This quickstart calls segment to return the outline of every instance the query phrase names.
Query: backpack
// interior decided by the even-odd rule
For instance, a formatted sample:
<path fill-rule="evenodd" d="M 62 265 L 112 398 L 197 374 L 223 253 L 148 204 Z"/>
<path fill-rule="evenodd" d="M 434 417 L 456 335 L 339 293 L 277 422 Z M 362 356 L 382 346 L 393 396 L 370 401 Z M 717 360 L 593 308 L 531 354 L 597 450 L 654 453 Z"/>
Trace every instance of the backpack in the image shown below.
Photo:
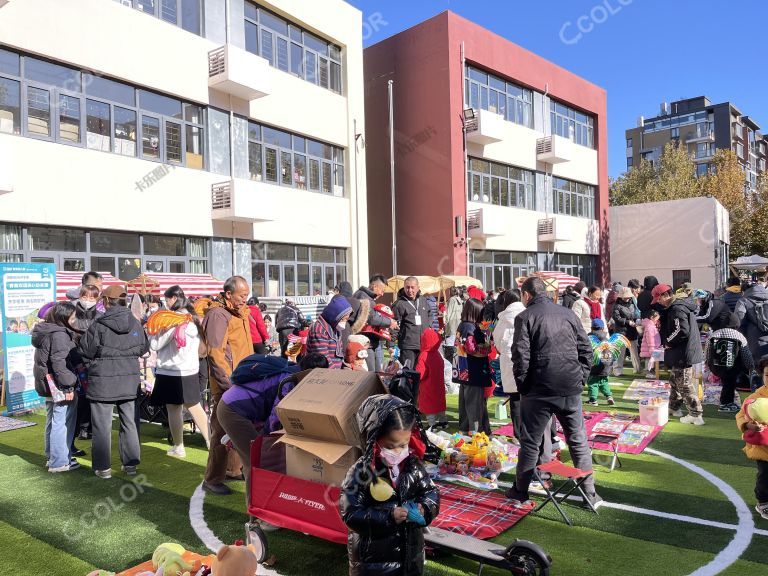
<path fill-rule="evenodd" d="M 593 368 L 600 372 L 612 370 L 617 363 L 623 349 L 629 347 L 629 341 L 622 335 L 617 333 L 612 335 L 607 340 L 600 340 L 595 334 L 590 334 L 589 337 L 593 351 Z"/>
<path fill-rule="evenodd" d="M 712 337 L 709 342 L 707 364 L 712 370 L 715 373 L 719 371 L 728 371 L 732 369 L 736 366 L 741 350 L 741 342 L 735 339 L 720 337 Z"/>
<path fill-rule="evenodd" d="M 765 309 L 766 301 L 755 302 L 753 307 L 755 318 L 755 322 L 760 331 L 764 334 L 768 334 L 768 310 Z"/>

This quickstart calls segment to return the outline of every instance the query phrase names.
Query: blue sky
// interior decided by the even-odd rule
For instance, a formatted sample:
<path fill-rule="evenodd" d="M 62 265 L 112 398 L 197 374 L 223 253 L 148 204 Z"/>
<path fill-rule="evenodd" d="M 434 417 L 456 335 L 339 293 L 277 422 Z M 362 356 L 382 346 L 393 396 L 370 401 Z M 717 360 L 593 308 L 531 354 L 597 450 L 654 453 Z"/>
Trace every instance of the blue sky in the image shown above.
<path fill-rule="evenodd" d="M 768 134 L 768 80 L 766 75 L 768 3 L 762 0 L 347 0 L 363 11 L 365 46 L 372 44 L 449 9 L 606 89 L 608 94 L 609 172 L 613 178 L 626 168 L 624 130 L 634 126 L 639 115 L 650 117 L 658 114 L 660 102 L 706 94 L 714 102 L 731 101 L 745 114 L 750 115 Z M 580 36 L 576 24 L 580 17 L 583 29 L 591 31 Z"/>

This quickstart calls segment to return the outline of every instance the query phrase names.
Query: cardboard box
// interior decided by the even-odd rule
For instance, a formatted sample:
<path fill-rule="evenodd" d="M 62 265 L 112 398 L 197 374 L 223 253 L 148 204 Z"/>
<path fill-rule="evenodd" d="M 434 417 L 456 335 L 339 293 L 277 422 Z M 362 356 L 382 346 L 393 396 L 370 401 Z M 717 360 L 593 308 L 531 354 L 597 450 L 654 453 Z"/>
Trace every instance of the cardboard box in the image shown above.
<path fill-rule="evenodd" d="M 286 445 L 286 472 L 288 476 L 338 486 L 342 484 L 349 469 L 362 454 L 361 450 L 352 446 L 284 435 L 280 441 Z"/>
<path fill-rule="evenodd" d="M 361 447 L 362 443 L 356 415 L 364 400 L 373 395 L 386 393 L 386 389 L 380 379 L 375 373 L 348 370 L 314 369 L 278 404 L 277 413 L 287 435 L 354 447 Z"/>

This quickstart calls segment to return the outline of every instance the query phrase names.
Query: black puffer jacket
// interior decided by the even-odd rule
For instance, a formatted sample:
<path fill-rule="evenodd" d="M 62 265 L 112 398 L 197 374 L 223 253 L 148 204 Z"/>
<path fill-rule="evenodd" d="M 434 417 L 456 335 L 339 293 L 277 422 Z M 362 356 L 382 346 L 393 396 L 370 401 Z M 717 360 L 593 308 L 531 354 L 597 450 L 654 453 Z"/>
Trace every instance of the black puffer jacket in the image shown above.
<path fill-rule="evenodd" d="M 430 310 L 426 298 L 422 296 L 420 291 L 417 294 L 415 300 L 410 300 L 406 297 L 403 288 L 398 293 L 398 298 L 392 307 L 395 318 L 399 324 L 398 340 L 398 344 L 401 349 L 408 350 L 420 350 L 421 340 L 421 335 L 427 328 L 431 327 L 432 321 Z M 420 326 L 416 322 L 416 315 L 420 316 Z"/>
<path fill-rule="evenodd" d="M 86 397 L 91 401 L 112 402 L 135 399 L 140 381 L 140 375 L 138 358 L 147 353 L 149 349 L 148 339 L 141 325 L 127 308 L 118 306 L 109 309 L 91 325 L 87 332 L 81 337 L 78 349 L 83 358 L 89 361 L 89 383 Z"/>
<path fill-rule="evenodd" d="M 758 284 L 750 288 L 745 291 L 742 299 L 737 303 L 735 313 L 741 321 L 740 327 L 739 331 L 744 335 L 748 342 L 749 348 L 755 360 L 758 360 L 768 353 L 768 333 L 760 329 L 760 324 L 757 317 L 755 307 L 758 304 L 762 304 L 765 308 L 764 313 L 768 315 L 768 291 L 762 286 Z"/>
<path fill-rule="evenodd" d="M 647 276 L 644 278 L 643 291 L 637 296 L 637 305 L 643 319 L 648 318 L 650 313 L 653 309 L 652 303 L 652 289 L 660 283 L 655 276 Z"/>
<path fill-rule="evenodd" d="M 696 305 L 692 298 L 677 298 L 662 312 L 660 332 L 665 351 L 664 363 L 670 368 L 687 368 L 703 361 L 703 354 L 700 334 L 696 320 Z"/>
<path fill-rule="evenodd" d="M 728 327 L 731 310 L 722 298 L 717 297 L 712 293 L 708 291 L 707 297 L 703 299 L 698 309 L 697 317 L 697 321 L 700 325 L 707 324 L 714 331 Z"/>
<path fill-rule="evenodd" d="M 615 304 L 613 310 L 612 317 L 615 327 L 614 332 L 624 335 L 629 341 L 636 341 L 638 338 L 638 333 L 636 327 L 631 325 L 630 322 L 634 323 L 638 321 L 636 313 L 637 309 L 632 301 L 618 299 Z"/>
<path fill-rule="evenodd" d="M 398 398 L 388 395 L 377 395 L 369 398 L 364 402 L 357 416 L 361 431 L 366 439 L 366 452 L 349 471 L 342 487 L 340 502 L 341 517 L 349 528 L 348 545 L 350 576 L 417 576 L 423 573 L 424 559 L 424 540 L 422 527 L 412 522 L 394 523 L 393 514 L 394 507 L 402 507 L 407 501 L 422 505 L 427 525 L 431 524 L 439 512 L 439 492 L 417 457 L 411 454 L 401 465 L 397 485 L 392 496 L 386 501 L 377 501 L 371 496 L 370 487 L 376 477 L 390 484 L 388 468 L 378 458 L 375 446 L 381 425 L 390 413 L 396 410 L 414 410 L 411 405 Z"/>
<path fill-rule="evenodd" d="M 75 344 L 73 331 L 53 323 L 42 322 L 36 325 L 33 329 L 31 339 L 32 344 L 35 348 L 33 372 L 35 380 L 35 390 L 42 397 L 52 397 L 48 387 L 46 375 L 51 374 L 57 387 L 66 392 L 70 391 L 75 387 L 77 380 L 70 357 Z"/>
<path fill-rule="evenodd" d="M 275 327 L 277 331 L 287 330 L 288 329 L 297 330 L 301 329 L 302 325 L 305 321 L 303 314 L 296 305 L 287 303 L 279 309 L 276 316 Z"/>
<path fill-rule="evenodd" d="M 580 294 L 573 290 L 566 289 L 562 297 L 561 301 L 561 305 L 569 309 L 572 309 L 575 302 L 581 298 Z"/>
<path fill-rule="evenodd" d="M 580 394 L 591 370 L 593 358 L 591 343 L 578 318 L 571 310 L 556 304 L 546 296 L 540 295 L 530 301 L 526 309 L 515 318 L 515 330 L 512 348 L 512 359 L 517 387 L 522 395 L 549 396 L 568 396 Z"/>

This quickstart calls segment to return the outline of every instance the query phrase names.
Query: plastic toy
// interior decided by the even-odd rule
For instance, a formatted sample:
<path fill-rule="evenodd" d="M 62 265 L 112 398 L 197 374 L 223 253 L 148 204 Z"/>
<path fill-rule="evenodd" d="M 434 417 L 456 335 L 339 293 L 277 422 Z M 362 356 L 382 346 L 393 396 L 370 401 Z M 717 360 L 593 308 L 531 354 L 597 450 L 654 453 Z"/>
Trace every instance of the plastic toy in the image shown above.
<path fill-rule="evenodd" d="M 174 575 L 179 574 L 186 576 L 190 575 L 190 570 L 194 570 L 199 568 L 185 561 L 181 555 L 186 551 L 181 545 L 174 543 L 163 543 L 157 547 L 152 557 L 152 563 L 156 576 L 158 569 L 162 569 L 162 574 Z"/>
<path fill-rule="evenodd" d="M 381 502 L 385 502 L 391 498 L 395 492 L 392 486 L 382 479 L 377 477 L 373 483 L 371 484 L 369 489 L 372 497 L 377 501 Z"/>
<path fill-rule="evenodd" d="M 409 502 L 405 502 L 403 507 L 408 510 L 407 521 L 414 523 L 421 526 L 426 526 L 426 522 L 416 503 L 412 501 L 407 501 Z"/>

